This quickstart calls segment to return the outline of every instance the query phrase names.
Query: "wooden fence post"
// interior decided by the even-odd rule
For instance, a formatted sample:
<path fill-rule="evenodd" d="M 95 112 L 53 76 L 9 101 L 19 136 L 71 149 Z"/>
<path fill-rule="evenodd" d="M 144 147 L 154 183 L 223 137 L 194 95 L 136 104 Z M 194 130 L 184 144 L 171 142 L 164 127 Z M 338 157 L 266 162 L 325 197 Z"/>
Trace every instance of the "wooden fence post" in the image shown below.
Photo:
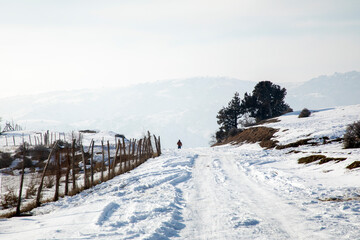
<path fill-rule="evenodd" d="M 92 140 L 90 145 L 91 147 L 91 155 L 90 162 L 91 168 L 90 166 L 91 174 L 91 186 L 95 185 L 94 184 L 94 175 L 93 177 L 94 173 L 93 160 L 94 141 L 95 140 Z"/>
<path fill-rule="evenodd" d="M 161 149 L 161 144 L 160 135 L 158 138 L 158 145 L 160 156 L 162 154 Z"/>
<path fill-rule="evenodd" d="M 121 140 L 118 140 L 119 150 L 119 175 L 123 173 L 123 165 L 122 161 L 123 163 L 122 150 L 122 145 L 120 141 Z"/>
<path fill-rule="evenodd" d="M 47 169 L 53 153 L 57 147 L 57 143 L 56 141 L 48 157 L 47 162 L 43 170 L 42 176 L 39 187 L 37 192 L 36 205 L 36 206 L 40 206 L 40 200 L 42 188 L 45 175 Z"/>
<path fill-rule="evenodd" d="M 147 152 L 146 145 L 147 147 L 146 143 L 147 145 L 146 137 L 144 137 L 142 145 L 142 153 L 143 151 L 142 156 L 141 164 L 142 163 L 146 162 L 145 161 L 146 156 L 147 158 Z"/>
<path fill-rule="evenodd" d="M 156 155 L 159 156 L 159 152 L 158 147 L 157 139 L 155 135 L 153 135 L 154 139 L 155 147 L 156 151 Z"/>
<path fill-rule="evenodd" d="M 82 144 L 81 147 L 82 157 L 84 169 L 84 189 L 87 189 L 88 187 L 87 181 L 88 182 L 87 176 L 86 163 L 84 151 L 83 146 Z"/>
<path fill-rule="evenodd" d="M 67 195 L 68 195 L 69 183 L 69 176 L 71 167 L 70 160 L 70 148 L 67 147 L 66 150 L 66 165 L 67 167 L 65 179 L 65 189 L 64 194 Z"/>
<path fill-rule="evenodd" d="M 115 177 L 116 173 L 115 175 L 116 160 L 120 146 L 120 141 L 118 141 L 118 143 L 116 147 L 116 151 L 114 157 L 112 165 L 112 170 L 113 168 L 112 173 L 112 178 Z"/>
<path fill-rule="evenodd" d="M 102 156 L 101 171 L 101 182 L 104 182 L 104 176 L 103 172 L 104 170 L 104 164 L 105 166 L 104 161 L 105 161 L 104 146 L 104 142 L 103 140 L 101 141 L 102 147 Z"/>
<path fill-rule="evenodd" d="M 76 185 L 75 170 L 75 151 L 76 139 L 73 139 L 72 142 L 72 159 L 71 163 L 72 173 L 72 190 L 76 189 Z"/>
<path fill-rule="evenodd" d="M 129 171 L 130 171 L 130 167 L 131 155 L 131 150 L 132 142 L 131 138 L 129 144 L 128 148 L 128 152 L 126 166 L 126 172 Z"/>
<path fill-rule="evenodd" d="M 55 188 L 54 201 L 57 201 L 59 197 L 59 190 L 61 174 L 61 150 L 59 149 L 55 155 L 56 167 L 56 179 Z"/>
<path fill-rule="evenodd" d="M 136 160 L 135 154 L 136 140 L 136 139 L 133 140 L 132 151 L 132 156 L 131 169 L 134 169 L 135 167 L 135 158 Z"/>
<path fill-rule="evenodd" d="M 107 142 L 108 157 L 108 175 L 107 180 L 111 179 L 110 174 L 111 167 L 110 160 L 110 148 L 109 139 Z"/>
<path fill-rule="evenodd" d="M 23 186 L 24 178 L 25 161 L 25 154 L 26 152 L 25 147 L 25 143 L 23 143 L 23 156 L 22 167 L 22 171 L 20 185 L 18 201 L 17 200 L 16 216 L 19 216 L 20 214 L 21 199 Z"/>
<path fill-rule="evenodd" d="M 139 148 L 140 150 L 139 146 L 139 142 L 141 142 L 137 140 L 137 142 L 136 140 L 137 144 L 135 144 L 136 148 L 135 163 L 135 167 L 139 166 L 138 165 L 138 161 L 140 153 Z"/>

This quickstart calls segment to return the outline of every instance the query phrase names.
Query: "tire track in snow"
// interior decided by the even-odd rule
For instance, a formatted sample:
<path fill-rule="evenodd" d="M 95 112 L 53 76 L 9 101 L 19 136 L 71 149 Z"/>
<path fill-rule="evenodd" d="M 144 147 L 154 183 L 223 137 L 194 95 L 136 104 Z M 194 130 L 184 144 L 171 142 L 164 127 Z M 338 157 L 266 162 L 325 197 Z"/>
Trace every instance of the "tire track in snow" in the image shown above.
<path fill-rule="evenodd" d="M 105 206 L 102 212 L 98 218 L 98 220 L 96 224 L 101 226 L 102 225 L 111 217 L 114 211 L 116 211 L 119 207 L 119 205 L 118 204 L 114 202 L 111 202 Z"/>
<path fill-rule="evenodd" d="M 186 191 L 185 198 L 187 207 L 184 211 L 184 215 L 186 228 L 181 231 L 181 239 L 188 239 L 277 239 L 306 239 L 310 237 L 316 238 L 316 234 L 310 226 L 306 226 L 303 222 L 305 217 L 301 210 L 287 204 L 287 202 L 257 183 L 252 181 L 248 177 L 236 163 L 238 156 L 234 154 L 209 154 L 209 151 L 204 153 L 199 153 L 200 156 L 195 163 L 192 180 L 186 183 Z"/>

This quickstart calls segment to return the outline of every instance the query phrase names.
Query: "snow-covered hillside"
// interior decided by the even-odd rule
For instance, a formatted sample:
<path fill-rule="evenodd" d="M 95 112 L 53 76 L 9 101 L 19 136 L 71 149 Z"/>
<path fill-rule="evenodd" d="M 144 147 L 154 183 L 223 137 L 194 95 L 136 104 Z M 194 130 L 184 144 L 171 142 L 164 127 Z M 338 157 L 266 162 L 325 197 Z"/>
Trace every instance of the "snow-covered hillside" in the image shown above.
<path fill-rule="evenodd" d="M 178 139 L 182 140 L 185 147 L 209 146 L 210 137 L 218 128 L 216 121 L 217 112 L 230 101 L 236 91 L 240 93 L 241 98 L 245 92 L 251 92 L 257 82 L 242 81 L 237 79 L 204 77 L 180 80 L 172 80 L 143 84 L 122 88 L 116 88 L 89 90 L 80 90 L 57 92 L 1 99 L 0 114 L 4 122 L 13 120 L 29 130 L 46 130 L 66 132 L 74 130 L 93 129 L 113 131 L 125 134 L 125 136 L 139 138 L 148 130 L 161 136 L 165 147 L 175 147 Z M 295 110 L 300 110 L 305 107 L 311 109 L 343 105 L 360 104 L 360 72 L 351 72 L 343 74 L 336 74 L 332 76 L 323 76 L 300 85 L 279 84 L 289 90 L 285 101 Z"/>
<path fill-rule="evenodd" d="M 181 138 L 185 147 L 198 146 L 207 146 L 211 136 L 217 128 L 216 117 L 217 111 L 226 104 L 236 91 L 251 91 L 255 83 L 225 78 L 193 78 L 195 79 L 163 81 L 152 83 L 142 84 L 124 88 L 68 91 L 9 98 L 2 100 L 4 104 L 0 104 L 0 115 L 4 121 L 13 119 L 28 130 L 36 130 L 67 131 L 87 129 L 107 130 L 121 133 L 130 138 L 132 137 L 139 138 L 148 130 L 162 137 L 164 147 L 176 147 L 176 142 Z"/>
<path fill-rule="evenodd" d="M 329 144 L 307 145 L 279 150 L 262 148 L 257 144 L 228 145 L 211 148 L 200 148 L 176 150 L 166 150 L 161 157 L 151 159 L 136 169 L 73 197 L 67 197 L 55 203 L 50 203 L 32 211 L 34 216 L 0 220 L 0 239 L 194 239 L 337 239 L 360 239 L 360 169 L 349 170 L 345 167 L 360 158 L 360 149 L 343 149 L 341 143 L 335 141 Z M 279 117 L 280 122 L 265 125 L 280 129 L 277 133 L 277 139 L 282 145 L 305 137 L 318 138 L 327 136 L 331 139 L 342 137 L 347 124 L 359 120 L 360 112 L 360 105 L 317 111 L 308 118 L 299 119 L 295 114 Z M 308 164 L 298 164 L 297 159 L 314 154 L 323 154 L 329 157 L 345 157 L 346 161 L 330 162 L 320 165 L 316 162 Z"/>

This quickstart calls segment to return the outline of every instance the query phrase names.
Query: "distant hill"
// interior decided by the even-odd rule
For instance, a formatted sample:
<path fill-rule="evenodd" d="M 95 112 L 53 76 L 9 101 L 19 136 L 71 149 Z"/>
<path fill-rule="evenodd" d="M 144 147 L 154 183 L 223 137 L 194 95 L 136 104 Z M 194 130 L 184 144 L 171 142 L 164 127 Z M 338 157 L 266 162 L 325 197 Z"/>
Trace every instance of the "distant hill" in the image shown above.
<path fill-rule="evenodd" d="M 288 93 L 286 100 L 294 110 L 300 110 L 305 107 L 311 109 L 315 109 L 324 108 L 347 105 L 358 104 L 360 103 L 360 72 L 352 71 L 353 72 L 341 73 L 336 73 L 330 76 L 322 76 L 315 78 L 303 83 L 302 85 L 293 87 L 288 87 Z"/>
<path fill-rule="evenodd" d="M 91 129 L 110 130 L 124 134 L 128 137 L 137 137 L 149 130 L 153 133 L 161 136 L 163 145 L 167 147 L 175 147 L 178 139 L 182 140 L 184 147 L 207 146 L 211 135 L 217 128 L 216 117 L 217 111 L 226 104 L 236 91 L 243 92 L 252 90 L 254 82 L 225 78 L 191 78 L 193 79 L 161 81 L 153 83 L 141 84 L 124 88 L 54 92 L 43 94 L 16 97 L 1 99 L 7 104 L 0 104 L 0 116 L 5 120 L 13 119 L 29 130 L 40 129 L 51 129 L 61 131 L 67 131 L 83 129 Z"/>
<path fill-rule="evenodd" d="M 85 129 L 111 130 L 123 134 L 128 137 L 139 137 L 148 130 L 162 137 L 163 147 L 175 147 L 177 140 L 181 139 L 185 147 L 208 146 L 211 135 L 217 130 L 216 115 L 221 107 L 226 106 L 237 90 L 241 97 L 246 91 L 251 92 L 256 82 L 227 78 L 215 78 L 205 77 L 180 80 L 170 80 L 136 85 L 124 88 L 66 91 L 15 97 L 1 99 L 0 114 L 3 120 L 13 120 L 20 124 L 28 130 L 48 130 L 67 131 Z M 331 76 L 323 76 L 313 79 L 298 86 L 292 86 L 288 84 L 279 84 L 288 89 L 288 94 L 285 100 L 294 110 L 300 110 L 305 107 L 315 109 L 343 105 L 360 104 L 360 72 L 351 72 L 342 74 L 335 74 Z"/>

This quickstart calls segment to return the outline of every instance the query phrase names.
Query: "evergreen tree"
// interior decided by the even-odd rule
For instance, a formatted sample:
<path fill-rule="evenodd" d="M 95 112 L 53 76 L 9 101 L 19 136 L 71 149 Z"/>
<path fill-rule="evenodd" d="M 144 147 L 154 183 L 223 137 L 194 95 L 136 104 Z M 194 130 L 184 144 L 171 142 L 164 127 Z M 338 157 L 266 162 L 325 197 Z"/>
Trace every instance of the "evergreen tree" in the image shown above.
<path fill-rule="evenodd" d="M 257 84 L 254 88 L 252 95 L 246 93 L 242 102 L 242 107 L 245 111 L 250 113 L 250 116 L 256 118 L 257 121 L 259 121 L 270 118 L 279 116 L 285 112 L 292 111 L 288 104 L 284 103 L 284 99 L 286 95 L 286 89 L 282 88 L 278 85 L 276 85 L 269 81 L 262 81 Z"/>
<path fill-rule="evenodd" d="M 234 96 L 229 103 L 227 107 L 223 107 L 218 113 L 217 118 L 217 122 L 220 126 L 219 131 L 216 132 L 215 136 L 217 141 L 220 142 L 229 136 L 231 132 L 236 134 L 240 118 L 246 118 L 248 117 L 255 118 L 256 122 L 266 119 L 279 116 L 283 113 L 293 111 L 284 101 L 286 94 L 286 89 L 274 84 L 269 81 L 262 81 L 255 86 L 252 94 L 245 93 L 242 101 L 239 96 L 239 93 L 236 92 Z"/>
<path fill-rule="evenodd" d="M 217 122 L 220 126 L 219 130 L 216 134 L 216 138 L 218 141 L 224 139 L 228 134 L 231 129 L 237 129 L 238 125 L 238 121 L 242 113 L 241 102 L 241 100 L 237 91 L 234 95 L 234 96 L 230 102 L 229 102 L 227 107 L 223 107 L 218 113 L 217 118 Z"/>

